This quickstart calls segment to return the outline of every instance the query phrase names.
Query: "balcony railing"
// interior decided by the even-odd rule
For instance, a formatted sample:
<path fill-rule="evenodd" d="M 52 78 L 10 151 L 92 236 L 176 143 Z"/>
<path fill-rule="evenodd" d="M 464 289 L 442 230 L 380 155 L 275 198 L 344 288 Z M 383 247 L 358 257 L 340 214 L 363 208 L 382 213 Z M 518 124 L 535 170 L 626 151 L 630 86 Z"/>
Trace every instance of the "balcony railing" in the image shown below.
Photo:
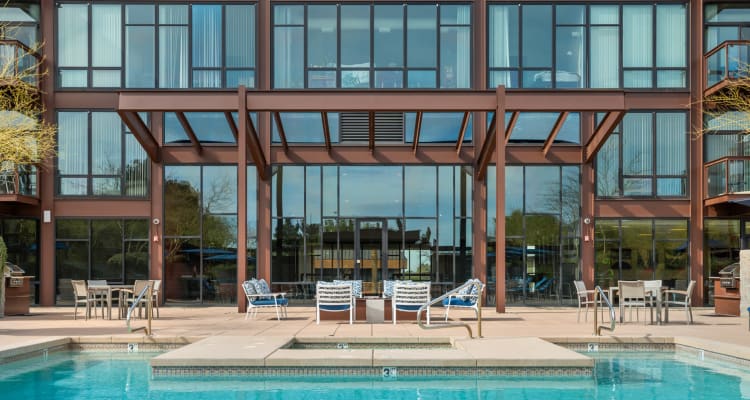
<path fill-rule="evenodd" d="M 38 192 L 39 172 L 37 168 L 32 166 L 27 166 L 3 172 L 0 172 L 0 196 L 5 195 L 20 195 L 34 197 L 38 197 Z"/>
<path fill-rule="evenodd" d="M 711 198 L 727 194 L 750 193 L 750 157 L 725 157 L 706 164 L 704 165 L 706 180 L 706 197 Z"/>
<path fill-rule="evenodd" d="M 34 86 L 39 87 L 39 79 L 41 75 L 41 57 L 29 47 L 17 40 L 0 40 L 0 80 L 13 81 L 16 79 L 20 79 Z"/>
<path fill-rule="evenodd" d="M 739 79 L 748 77 L 748 68 L 750 61 L 750 41 L 742 40 L 730 40 L 723 42 L 713 49 L 704 55 L 704 69 L 706 81 L 706 86 L 704 92 L 704 96 L 708 96 L 720 90 L 728 80 Z"/>

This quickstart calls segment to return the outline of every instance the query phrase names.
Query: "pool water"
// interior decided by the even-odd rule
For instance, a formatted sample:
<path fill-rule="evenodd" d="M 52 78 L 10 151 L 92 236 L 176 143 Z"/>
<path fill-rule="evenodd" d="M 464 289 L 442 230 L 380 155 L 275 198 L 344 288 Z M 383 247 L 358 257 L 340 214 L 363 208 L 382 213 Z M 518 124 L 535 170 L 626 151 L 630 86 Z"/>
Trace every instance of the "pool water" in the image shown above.
<path fill-rule="evenodd" d="M 395 400 L 408 399 L 464 400 L 469 399 L 557 399 L 561 400 L 600 399 L 681 399 L 750 399 L 750 369 L 714 360 L 702 360 L 686 353 L 596 353 L 597 364 L 594 377 L 545 377 L 523 378 L 517 377 L 481 378 L 461 377 L 377 379 L 345 376 L 320 378 L 298 377 L 257 378 L 253 377 L 204 377 L 151 378 L 149 360 L 155 353 L 116 353 L 60 352 L 51 354 L 46 358 L 39 357 L 0 366 L 0 399 L 177 399 L 181 400 L 210 399 L 232 400 L 243 399 L 292 399 L 296 400 L 319 399 Z"/>

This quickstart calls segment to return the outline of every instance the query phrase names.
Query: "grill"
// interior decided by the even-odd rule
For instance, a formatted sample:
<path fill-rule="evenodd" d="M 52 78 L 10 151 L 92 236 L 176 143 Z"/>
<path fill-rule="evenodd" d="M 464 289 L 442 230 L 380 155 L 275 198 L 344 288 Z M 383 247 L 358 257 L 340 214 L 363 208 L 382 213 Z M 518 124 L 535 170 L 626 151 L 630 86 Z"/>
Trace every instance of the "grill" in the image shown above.
<path fill-rule="evenodd" d="M 737 288 L 737 279 L 734 278 L 739 278 L 740 270 L 740 263 L 731 264 L 719 271 L 720 283 L 721 288 Z"/>

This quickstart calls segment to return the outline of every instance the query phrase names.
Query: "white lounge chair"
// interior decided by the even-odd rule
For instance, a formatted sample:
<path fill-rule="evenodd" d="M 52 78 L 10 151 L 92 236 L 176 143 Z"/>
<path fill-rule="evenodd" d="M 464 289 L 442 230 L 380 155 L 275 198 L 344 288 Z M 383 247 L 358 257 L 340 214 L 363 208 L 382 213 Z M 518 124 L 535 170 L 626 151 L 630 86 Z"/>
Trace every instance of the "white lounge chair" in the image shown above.
<path fill-rule="evenodd" d="M 258 309 L 263 308 L 274 308 L 277 316 L 277 320 L 280 320 L 282 316 L 286 318 L 288 314 L 287 313 L 288 300 L 285 292 L 271 292 L 267 283 L 264 279 L 258 280 L 253 279 L 243 282 L 242 286 L 248 303 L 245 321 L 251 315 L 253 319 L 257 314 Z"/>
<path fill-rule="evenodd" d="M 463 285 L 471 284 L 458 292 L 458 293 L 450 295 L 444 299 L 442 303 L 445 308 L 445 321 L 448 322 L 448 315 L 451 308 L 457 309 L 455 308 L 473 309 L 478 319 L 479 311 L 478 301 L 484 290 L 485 286 L 479 279 L 470 279 Z"/>
<path fill-rule="evenodd" d="M 349 323 L 353 325 L 354 317 L 354 304 L 353 288 L 351 283 L 342 283 L 336 284 L 328 282 L 319 281 L 316 286 L 316 324 L 320 323 L 320 311 L 331 312 L 349 312 Z"/>
<path fill-rule="evenodd" d="M 410 312 L 418 312 L 421 306 L 430 302 L 430 282 L 398 282 L 394 284 L 392 302 L 392 319 L 394 326 L 397 322 L 397 311 Z M 427 324 L 430 325 L 430 311 L 428 306 L 426 311 L 427 317 Z"/>

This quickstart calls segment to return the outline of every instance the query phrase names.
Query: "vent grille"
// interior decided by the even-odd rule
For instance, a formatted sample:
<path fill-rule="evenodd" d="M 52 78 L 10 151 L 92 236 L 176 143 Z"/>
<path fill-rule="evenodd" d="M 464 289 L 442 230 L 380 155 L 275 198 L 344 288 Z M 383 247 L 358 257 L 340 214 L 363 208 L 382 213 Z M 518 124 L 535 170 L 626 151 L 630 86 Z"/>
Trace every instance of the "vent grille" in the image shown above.
<path fill-rule="evenodd" d="M 341 142 L 369 142 L 369 114 L 365 112 L 342 112 L 340 115 L 340 138 Z M 375 142 L 395 142 L 402 143 L 404 134 L 404 113 L 375 113 Z"/>

